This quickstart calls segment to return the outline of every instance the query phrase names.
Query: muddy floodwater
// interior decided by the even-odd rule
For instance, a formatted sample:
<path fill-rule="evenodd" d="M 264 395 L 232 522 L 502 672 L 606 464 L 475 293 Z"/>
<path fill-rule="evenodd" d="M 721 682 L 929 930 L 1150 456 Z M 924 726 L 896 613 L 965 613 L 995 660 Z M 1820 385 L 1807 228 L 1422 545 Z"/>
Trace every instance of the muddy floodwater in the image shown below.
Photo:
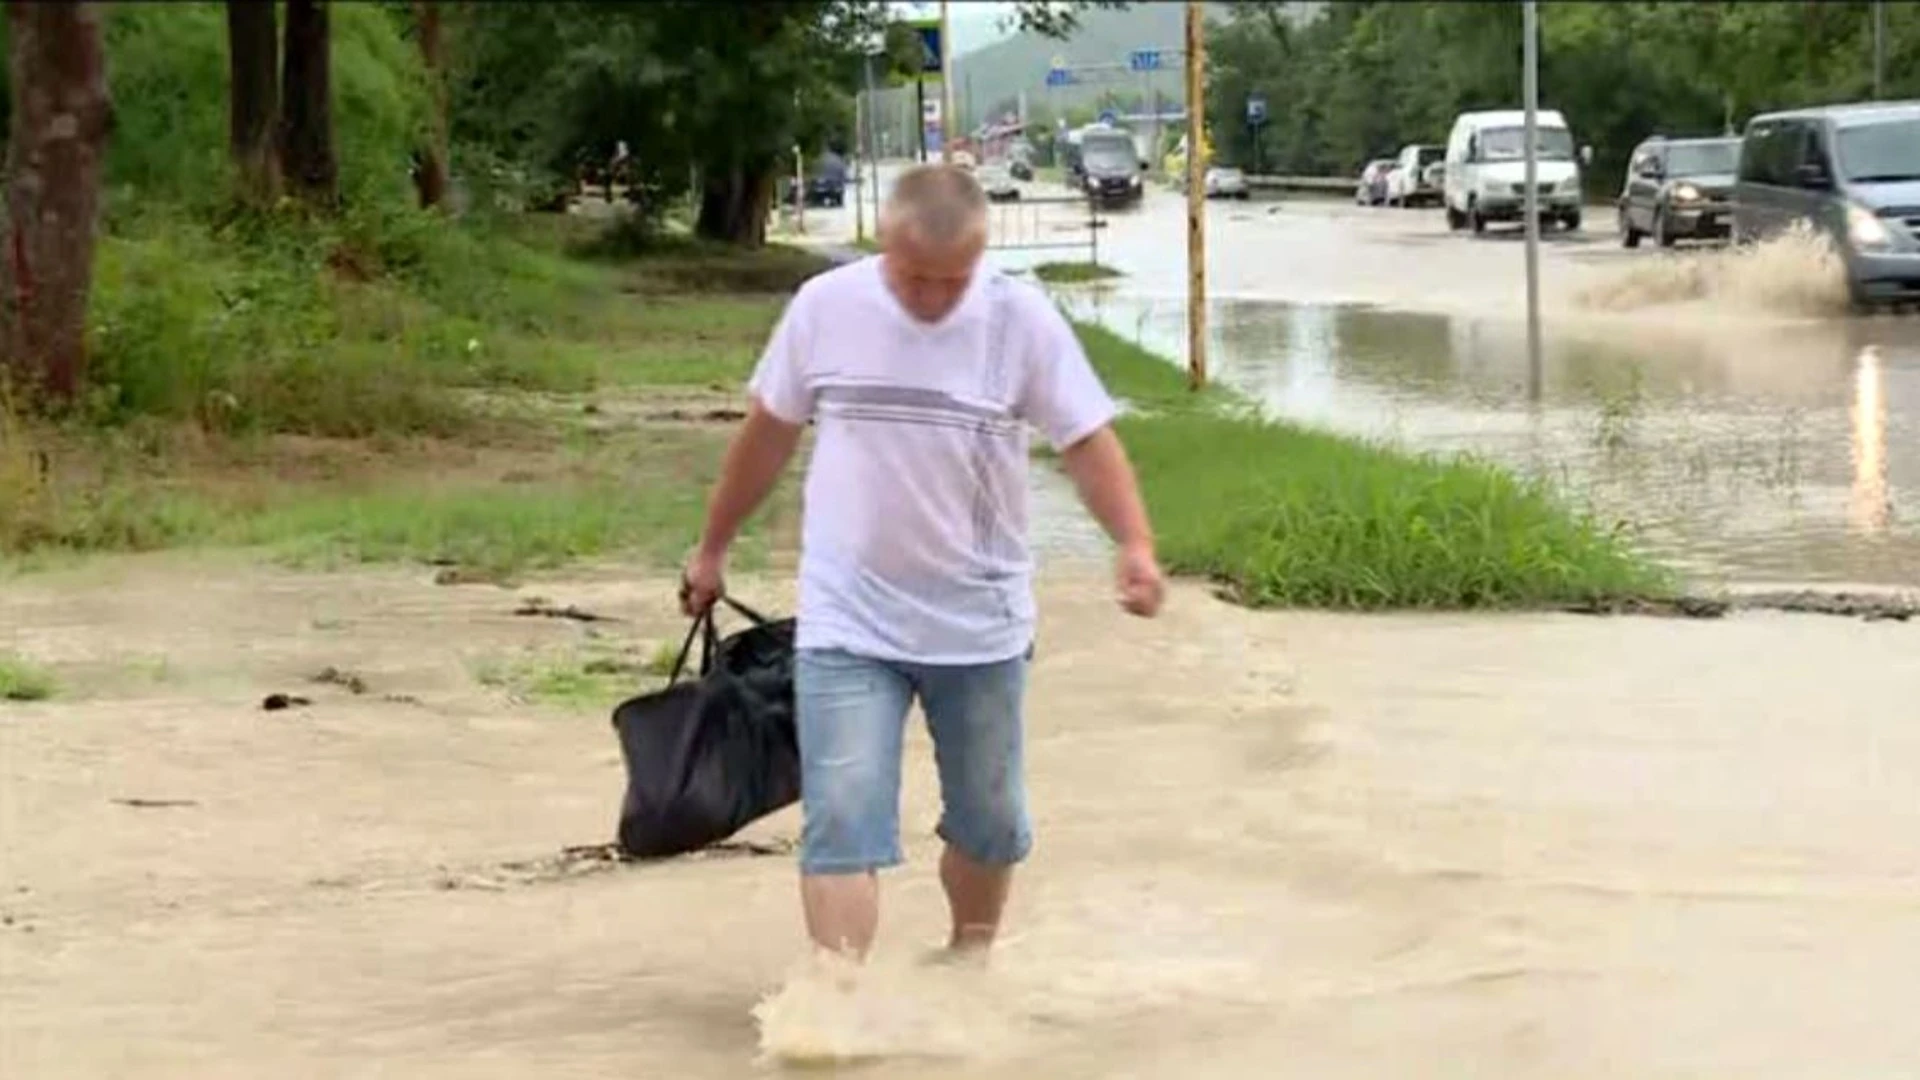
<path fill-rule="evenodd" d="M 1920 727 L 1912 723 L 1920 632 L 1909 626 L 1770 614 L 1714 622 L 1570 616 L 1351 617 L 1239 611 L 1183 585 L 1156 622 L 1121 618 L 1097 573 L 1056 563 L 1043 583 L 1028 753 L 1039 847 L 1016 887 L 1002 952 L 985 973 L 919 964 L 943 932 L 932 760 L 918 723 L 910 731 L 902 818 L 908 865 L 885 876 L 881 943 L 870 970 L 853 977 L 805 968 L 792 857 L 796 811 L 754 825 L 746 847 L 661 864 L 621 866 L 564 852 L 609 839 L 622 780 L 604 714 L 540 707 L 475 683 L 472 665 L 561 656 L 589 641 L 579 623 L 512 616 L 522 597 L 493 587 L 438 587 L 409 569 L 307 574 L 172 558 L 134 560 L 12 584 L 0 594 L 0 649 L 29 648 L 67 673 L 72 701 L 0 706 L 0 1075 L 23 1080 L 306 1077 L 527 1078 L 803 1076 L 828 1057 L 862 1062 L 828 1074 L 889 1080 L 1008 1077 L 1234 1080 L 1911 1077 L 1920 1050 Z M 611 567 L 521 589 L 623 620 L 594 631 L 644 653 L 679 633 L 670 581 Z M 739 580 L 735 589 L 776 611 L 792 601 L 786 581 Z M 310 695 L 311 707 L 264 714 L 259 696 L 275 689 Z M 325 666 L 359 675 L 365 693 L 310 681 Z"/>

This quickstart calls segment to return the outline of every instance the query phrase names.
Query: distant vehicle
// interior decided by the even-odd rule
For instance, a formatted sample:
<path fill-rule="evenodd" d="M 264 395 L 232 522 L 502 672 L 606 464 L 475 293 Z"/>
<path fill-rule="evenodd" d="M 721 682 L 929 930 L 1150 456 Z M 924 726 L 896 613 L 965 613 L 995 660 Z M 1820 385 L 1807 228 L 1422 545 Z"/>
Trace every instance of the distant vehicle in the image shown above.
<path fill-rule="evenodd" d="M 1244 171 L 1236 167 L 1216 166 L 1207 170 L 1204 179 L 1204 193 L 1206 198 L 1227 198 L 1244 201 L 1250 199 L 1250 191 Z"/>
<path fill-rule="evenodd" d="M 1743 138 L 1735 193 L 1734 238 L 1742 243 L 1777 234 L 1797 222 L 1806 222 L 1831 240 L 1844 262 L 1848 292 L 1857 307 L 1884 301 L 1920 299 L 1920 101 L 1844 105 L 1766 114 L 1750 119 Z"/>
<path fill-rule="evenodd" d="M 1380 206 L 1386 202 L 1390 171 L 1396 168 L 1396 160 L 1383 158 L 1372 161 L 1362 171 L 1356 190 L 1356 203 L 1365 206 Z"/>
<path fill-rule="evenodd" d="M 1112 126 L 1095 124 L 1069 134 L 1066 175 L 1068 184 L 1083 191 L 1096 202 L 1108 205 L 1125 205 L 1138 202 L 1142 196 L 1142 172 L 1134 140 L 1126 131 Z"/>
<path fill-rule="evenodd" d="M 837 155 L 829 153 L 818 158 L 806 182 L 805 201 L 806 206 L 843 207 L 848 175 L 848 163 Z M 790 176 L 785 179 L 781 203 L 790 206 L 795 200 L 795 179 Z"/>
<path fill-rule="evenodd" d="M 1439 205 L 1443 200 L 1443 193 L 1432 166 L 1443 164 L 1445 150 L 1444 146 L 1411 144 L 1402 148 L 1396 162 L 1397 166 L 1390 179 L 1386 200 L 1389 205 L 1400 207 L 1414 207 L 1422 205 Z"/>
<path fill-rule="evenodd" d="M 1525 113 L 1519 110 L 1463 113 L 1456 119 L 1447 145 L 1445 159 L 1444 202 L 1449 228 L 1483 232 L 1488 222 L 1517 222 L 1523 217 L 1525 202 Z M 1582 147 L 1576 156 L 1573 139 L 1563 116 L 1556 110 L 1544 109 L 1537 112 L 1536 178 L 1538 207 L 1543 221 L 1555 220 L 1571 231 L 1581 226 L 1583 194 L 1581 164 L 1591 160 L 1591 147 Z"/>
<path fill-rule="evenodd" d="M 1623 245 L 1634 249 L 1644 236 L 1652 235 L 1662 247 L 1671 247 L 1681 238 L 1712 239 L 1730 236 L 1732 221 L 1732 197 L 1741 146 L 1738 138 L 1669 139 L 1655 135 L 1634 149 L 1618 204 L 1618 226 Z"/>
<path fill-rule="evenodd" d="M 979 168 L 976 173 L 976 177 L 989 201 L 995 202 L 1018 201 L 1021 196 L 1021 190 L 1009 166 L 999 163 L 991 163 Z"/>

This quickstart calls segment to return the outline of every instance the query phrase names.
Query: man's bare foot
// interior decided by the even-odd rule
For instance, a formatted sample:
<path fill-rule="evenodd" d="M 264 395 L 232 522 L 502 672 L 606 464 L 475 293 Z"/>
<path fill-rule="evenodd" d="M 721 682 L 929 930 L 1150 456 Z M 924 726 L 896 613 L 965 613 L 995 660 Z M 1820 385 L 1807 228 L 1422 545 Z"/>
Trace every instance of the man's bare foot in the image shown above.
<path fill-rule="evenodd" d="M 984 946 L 970 945 L 955 946 L 951 944 L 927 950 L 920 958 L 921 966 L 982 969 L 988 966 L 990 949 Z"/>

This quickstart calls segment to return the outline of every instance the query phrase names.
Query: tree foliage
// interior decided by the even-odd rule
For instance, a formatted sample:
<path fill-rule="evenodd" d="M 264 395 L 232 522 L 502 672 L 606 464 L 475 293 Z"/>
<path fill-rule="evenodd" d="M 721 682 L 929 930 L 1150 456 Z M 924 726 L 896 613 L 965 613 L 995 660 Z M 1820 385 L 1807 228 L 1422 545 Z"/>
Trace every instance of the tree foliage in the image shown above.
<path fill-rule="evenodd" d="M 1260 137 L 1260 156 L 1271 171 L 1351 176 L 1369 158 L 1393 154 L 1403 143 L 1443 143 L 1453 116 L 1468 109 L 1519 107 L 1522 70 L 1521 12 L 1517 4 L 1488 2 L 1430 3 L 1334 2 L 1303 26 L 1290 21 L 1274 3 L 1247 3 L 1210 31 L 1208 108 L 1218 145 L 1234 161 L 1253 164 L 1256 135 L 1243 119 L 1248 94 L 1266 94 L 1270 119 Z M 1777 108 L 1868 99 L 1872 92 L 1871 4 L 1796 2 L 1566 3 L 1541 5 L 1540 88 L 1542 105 L 1565 112 L 1578 140 L 1596 147 L 1596 182 L 1613 183 L 1635 144 L 1650 134 L 1715 134 L 1735 129 L 1754 113 Z M 1889 3 L 1886 7 L 1886 96 L 1920 97 L 1920 5 Z"/>

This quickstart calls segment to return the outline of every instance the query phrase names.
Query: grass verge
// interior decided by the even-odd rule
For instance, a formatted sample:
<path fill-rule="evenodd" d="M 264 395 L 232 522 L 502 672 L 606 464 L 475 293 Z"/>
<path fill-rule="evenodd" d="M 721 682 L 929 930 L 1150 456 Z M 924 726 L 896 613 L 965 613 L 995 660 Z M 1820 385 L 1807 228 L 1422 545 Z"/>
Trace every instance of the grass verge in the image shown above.
<path fill-rule="evenodd" d="M 445 224 L 406 261 L 393 253 L 343 277 L 334 265 L 358 249 L 350 238 L 296 221 L 242 221 L 233 244 L 219 245 L 202 221 L 157 211 L 108 241 L 98 309 L 97 389 L 85 408 L 58 420 L 26 417 L 0 402 L 0 559 L 25 566 L 49 556 L 190 546 L 260 546 L 303 564 L 415 559 L 456 566 L 482 579 L 613 554 L 675 558 L 694 534 L 727 430 L 698 417 L 736 397 L 789 293 L 826 262 L 798 249 L 730 250 L 675 237 L 653 237 L 629 258 L 602 225 L 548 214 L 469 227 Z M 497 271 L 505 286 L 480 283 Z"/>
<path fill-rule="evenodd" d="M 51 673 L 15 654 L 0 653 L 0 701 L 23 702 L 39 701 L 51 698 L 57 692 L 57 683 Z"/>
<path fill-rule="evenodd" d="M 1136 410 L 1118 425 L 1136 466 L 1169 572 L 1215 579 L 1245 605 L 1353 609 L 1525 608 L 1672 594 L 1671 578 L 1632 550 L 1621 531 L 1567 511 L 1546 490 L 1481 461 L 1418 455 L 1260 418 L 1226 390 L 1188 394 L 1182 373 L 1167 361 L 1099 327 L 1081 325 L 1078 331 L 1103 379 Z"/>
<path fill-rule="evenodd" d="M 1047 262 L 1033 266 L 1032 273 L 1037 280 L 1049 284 L 1081 284 L 1113 279 L 1123 276 L 1122 271 L 1094 262 L 1074 261 L 1070 262 Z"/>

